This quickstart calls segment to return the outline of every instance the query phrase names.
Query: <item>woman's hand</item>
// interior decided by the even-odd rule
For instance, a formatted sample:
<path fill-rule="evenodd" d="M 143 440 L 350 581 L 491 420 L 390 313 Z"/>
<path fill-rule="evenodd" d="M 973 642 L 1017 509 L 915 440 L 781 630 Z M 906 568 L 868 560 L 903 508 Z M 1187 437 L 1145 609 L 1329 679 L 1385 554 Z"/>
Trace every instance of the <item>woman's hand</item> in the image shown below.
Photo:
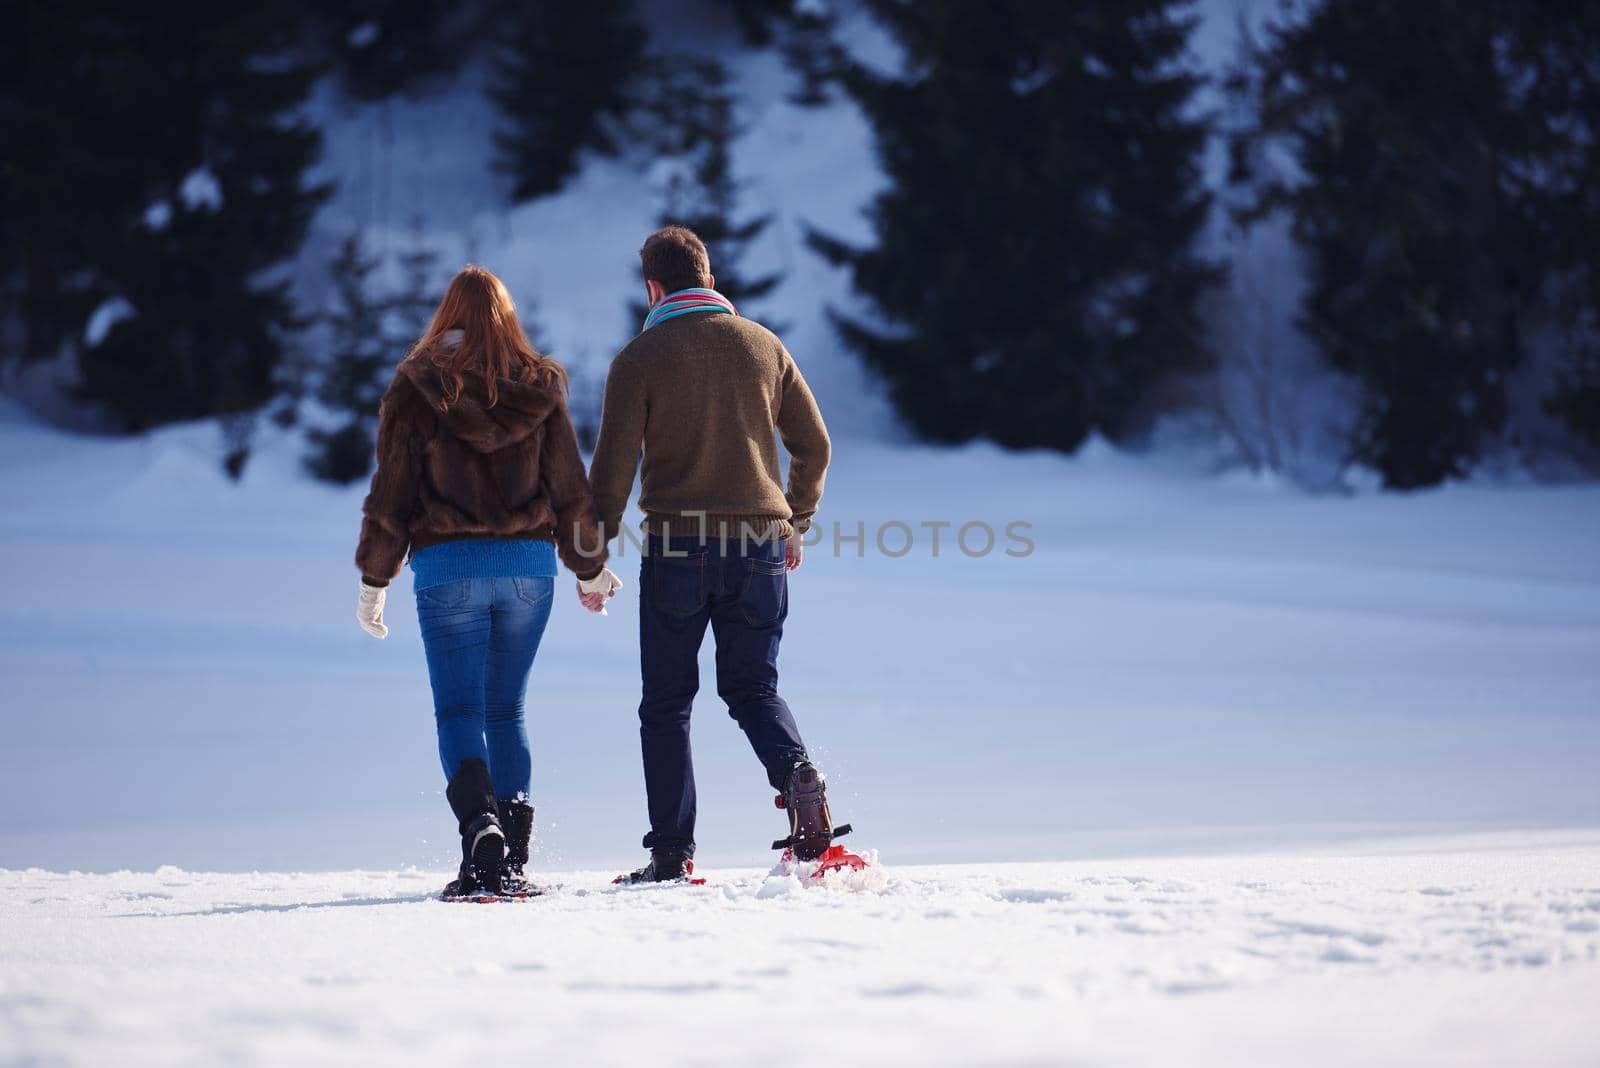
<path fill-rule="evenodd" d="M 587 610 L 606 616 L 605 602 L 624 586 L 622 581 L 607 568 L 603 568 L 598 575 L 586 580 L 579 580 L 577 584 L 580 599 Z"/>
<path fill-rule="evenodd" d="M 369 586 L 363 579 L 361 583 L 356 616 L 362 628 L 375 638 L 384 639 L 389 631 L 383 621 L 383 609 L 386 597 L 386 587 Z"/>

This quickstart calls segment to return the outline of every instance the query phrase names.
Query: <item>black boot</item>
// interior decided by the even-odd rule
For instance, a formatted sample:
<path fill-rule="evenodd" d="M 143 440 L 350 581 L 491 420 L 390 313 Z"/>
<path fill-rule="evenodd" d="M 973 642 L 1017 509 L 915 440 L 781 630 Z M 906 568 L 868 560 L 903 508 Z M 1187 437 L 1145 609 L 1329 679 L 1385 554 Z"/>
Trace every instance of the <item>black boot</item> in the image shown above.
<path fill-rule="evenodd" d="M 501 823 L 506 839 L 506 855 L 501 867 L 502 892 L 508 894 L 523 894 L 531 892 L 533 888 L 526 878 L 525 867 L 529 860 L 531 838 L 535 811 L 533 805 L 518 801 L 501 801 L 498 805 Z"/>
<path fill-rule="evenodd" d="M 773 844 L 774 849 L 792 849 L 795 857 L 803 861 L 816 860 L 828 849 L 834 839 L 849 832 L 849 826 L 834 828 L 826 797 L 826 781 L 821 772 L 808 760 L 794 764 L 786 780 L 780 800 L 790 819 L 790 836 Z"/>
<path fill-rule="evenodd" d="M 671 851 L 653 850 L 650 862 L 642 868 L 620 877 L 615 881 L 619 883 L 651 883 L 687 880 L 693 873 L 693 862 L 684 853 Z"/>
<path fill-rule="evenodd" d="M 447 787 L 447 798 L 458 820 L 458 828 L 461 834 L 463 858 L 458 878 L 446 886 L 444 896 L 455 897 L 478 893 L 497 895 L 501 893 L 501 865 L 505 855 L 505 838 L 499 823 L 492 782 L 487 767 L 482 760 L 468 759 L 462 761 Z"/>

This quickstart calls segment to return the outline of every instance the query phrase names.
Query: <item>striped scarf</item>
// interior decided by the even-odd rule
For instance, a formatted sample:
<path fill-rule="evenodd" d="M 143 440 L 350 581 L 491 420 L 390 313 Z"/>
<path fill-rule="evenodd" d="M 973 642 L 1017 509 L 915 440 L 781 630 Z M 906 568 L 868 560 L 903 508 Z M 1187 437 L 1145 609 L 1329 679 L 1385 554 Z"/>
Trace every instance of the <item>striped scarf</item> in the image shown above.
<path fill-rule="evenodd" d="M 709 288 L 688 288 L 668 294 L 650 310 L 645 320 L 641 333 L 664 321 L 695 312 L 723 313 L 737 315 L 734 305 L 719 293 Z"/>

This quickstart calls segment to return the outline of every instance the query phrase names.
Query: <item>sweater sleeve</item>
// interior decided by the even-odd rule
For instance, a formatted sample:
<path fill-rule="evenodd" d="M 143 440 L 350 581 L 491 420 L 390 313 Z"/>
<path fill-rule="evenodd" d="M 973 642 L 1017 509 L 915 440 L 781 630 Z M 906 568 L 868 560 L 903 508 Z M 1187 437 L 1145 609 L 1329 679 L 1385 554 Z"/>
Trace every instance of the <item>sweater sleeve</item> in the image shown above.
<path fill-rule="evenodd" d="M 377 437 L 377 464 L 363 508 L 363 520 L 355 560 L 367 585 L 385 587 L 398 574 L 410 541 L 409 523 L 419 500 L 420 467 L 415 440 L 415 425 L 408 409 L 421 400 L 410 395 L 410 385 L 398 375 L 381 400 Z"/>
<path fill-rule="evenodd" d="M 625 359 L 619 358 L 611 364 L 605 388 L 600 429 L 590 473 L 599 518 L 604 535 L 608 540 L 619 534 L 624 511 L 631 493 L 643 445 L 648 407 L 642 378 Z"/>
<path fill-rule="evenodd" d="M 776 426 L 790 460 L 786 497 L 796 532 L 804 534 L 808 529 L 822 497 L 826 472 L 831 458 L 831 442 L 819 408 L 796 363 L 787 351 L 783 350 L 780 401 Z"/>
<path fill-rule="evenodd" d="M 541 479 L 544 490 L 556 514 L 556 544 L 563 564 L 580 578 L 588 579 L 598 574 L 608 557 L 604 539 L 600 536 L 593 499 L 567 406 L 562 402 L 548 417 L 545 424 L 544 454 L 541 461 Z"/>

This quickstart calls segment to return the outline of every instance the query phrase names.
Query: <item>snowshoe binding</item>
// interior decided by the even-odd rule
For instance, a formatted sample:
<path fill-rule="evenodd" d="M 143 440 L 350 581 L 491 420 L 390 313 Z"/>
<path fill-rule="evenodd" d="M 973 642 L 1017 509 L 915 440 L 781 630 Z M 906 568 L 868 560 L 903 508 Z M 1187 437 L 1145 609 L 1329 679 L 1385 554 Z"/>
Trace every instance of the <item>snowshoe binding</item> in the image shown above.
<path fill-rule="evenodd" d="M 828 851 L 834 838 L 849 834 L 852 828 L 848 825 L 834 827 L 826 798 L 826 779 L 810 761 L 796 763 L 787 777 L 783 791 L 776 800 L 779 807 L 787 812 L 790 825 L 790 835 L 773 843 L 773 848 L 792 851 L 795 858 L 804 861 L 818 860 Z"/>

